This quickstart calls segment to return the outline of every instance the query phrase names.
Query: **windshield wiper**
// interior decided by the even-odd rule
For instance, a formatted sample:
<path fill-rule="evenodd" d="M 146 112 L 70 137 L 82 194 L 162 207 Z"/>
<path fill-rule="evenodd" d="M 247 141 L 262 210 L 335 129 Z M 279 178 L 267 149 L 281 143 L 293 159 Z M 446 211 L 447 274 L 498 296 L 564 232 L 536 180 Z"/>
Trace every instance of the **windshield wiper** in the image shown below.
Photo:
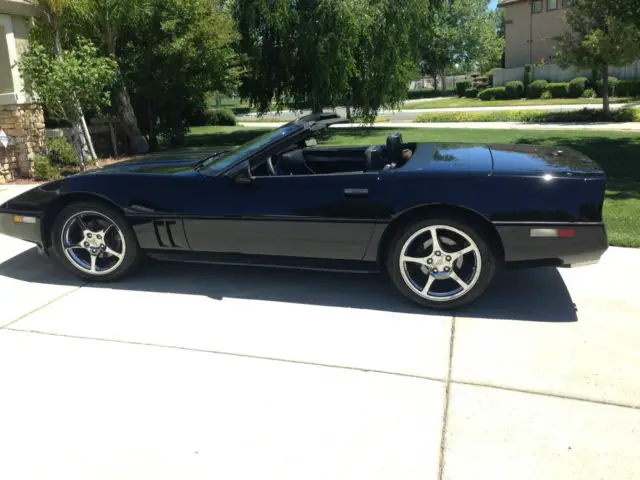
<path fill-rule="evenodd" d="M 203 166 L 206 162 L 222 154 L 230 151 L 232 149 L 226 149 L 217 152 L 201 160 L 194 164 L 193 168 L 195 169 L 193 170 L 199 171 Z"/>

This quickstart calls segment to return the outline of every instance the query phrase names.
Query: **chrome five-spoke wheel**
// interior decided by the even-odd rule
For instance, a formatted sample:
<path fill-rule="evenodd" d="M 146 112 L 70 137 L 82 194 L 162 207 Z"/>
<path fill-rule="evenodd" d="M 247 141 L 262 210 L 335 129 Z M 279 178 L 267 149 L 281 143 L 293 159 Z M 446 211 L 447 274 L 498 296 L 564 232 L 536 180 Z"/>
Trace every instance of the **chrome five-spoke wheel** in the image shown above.
<path fill-rule="evenodd" d="M 409 288 L 417 294 L 429 300 L 438 302 L 454 300 L 464 295 L 473 288 L 481 273 L 481 255 L 477 245 L 467 234 L 453 227 L 444 225 L 433 225 L 419 230 L 406 240 L 402 249 L 400 260 L 401 275 Z"/>
<path fill-rule="evenodd" d="M 426 307 L 442 309 L 459 307 L 472 301 L 480 296 L 492 280 L 495 270 L 495 256 L 488 240 L 486 228 L 472 221 L 450 218 L 443 218 L 422 221 L 407 226 L 398 232 L 392 244 L 387 267 L 391 278 L 396 286 L 405 296 Z"/>
<path fill-rule="evenodd" d="M 105 282 L 122 278 L 133 272 L 141 264 L 142 257 L 136 236 L 121 212 L 100 202 L 89 201 L 73 203 L 67 206 L 58 213 L 51 231 L 52 244 L 56 257 L 66 270 L 86 280 Z"/>
<path fill-rule="evenodd" d="M 126 242 L 123 234 L 114 221 L 105 215 L 95 211 L 81 211 L 69 217 L 62 228 L 61 237 L 61 242 L 65 256 L 73 266 L 84 272 L 94 275 L 106 275 L 116 270 L 124 260 L 126 252 Z"/>

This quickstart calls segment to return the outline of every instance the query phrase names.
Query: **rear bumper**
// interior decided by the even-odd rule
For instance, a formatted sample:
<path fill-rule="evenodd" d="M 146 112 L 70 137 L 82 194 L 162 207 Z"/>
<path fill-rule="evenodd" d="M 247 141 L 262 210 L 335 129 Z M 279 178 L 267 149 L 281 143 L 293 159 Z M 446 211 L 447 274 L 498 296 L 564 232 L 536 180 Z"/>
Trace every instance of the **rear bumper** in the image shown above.
<path fill-rule="evenodd" d="M 608 239 L 604 223 L 569 223 L 567 224 L 530 224 L 508 225 L 496 225 L 505 250 L 505 260 L 506 264 L 534 263 L 570 267 L 574 267 L 597 263 L 608 248 Z M 531 235 L 532 229 L 564 229 L 566 228 L 575 230 L 574 236 L 568 237 L 536 238 Z"/>
<path fill-rule="evenodd" d="M 41 226 L 41 221 L 39 217 L 26 214 L 0 212 L 0 233 L 8 236 L 42 245 Z M 23 221 L 16 221 L 16 216 L 20 217 Z"/>

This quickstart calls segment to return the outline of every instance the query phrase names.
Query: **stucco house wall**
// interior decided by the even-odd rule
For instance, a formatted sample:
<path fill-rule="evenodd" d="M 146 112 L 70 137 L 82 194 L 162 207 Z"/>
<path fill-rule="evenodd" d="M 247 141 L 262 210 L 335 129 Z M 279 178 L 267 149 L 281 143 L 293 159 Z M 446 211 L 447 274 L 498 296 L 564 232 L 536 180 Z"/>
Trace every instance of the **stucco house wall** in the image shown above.
<path fill-rule="evenodd" d="M 21 177 L 28 177 L 32 175 L 32 160 L 35 154 L 43 150 L 45 138 L 45 128 L 42 108 L 24 93 L 22 80 L 16 64 L 21 55 L 28 47 L 28 37 L 33 18 L 40 15 L 41 11 L 31 3 L 23 0 L 0 0 L 0 127 L 8 137 L 9 144 L 6 148 L 0 143 L 0 184 L 12 181 Z"/>

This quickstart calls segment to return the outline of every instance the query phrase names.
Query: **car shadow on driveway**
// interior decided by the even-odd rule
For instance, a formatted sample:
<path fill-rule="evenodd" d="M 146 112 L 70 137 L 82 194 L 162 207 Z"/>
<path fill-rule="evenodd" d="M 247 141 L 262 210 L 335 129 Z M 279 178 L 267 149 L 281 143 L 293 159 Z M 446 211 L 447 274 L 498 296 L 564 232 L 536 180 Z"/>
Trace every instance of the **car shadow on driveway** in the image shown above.
<path fill-rule="evenodd" d="M 89 283 L 94 288 L 207 296 L 214 299 L 233 298 L 386 311 L 391 312 L 451 316 L 450 312 L 440 312 L 421 309 L 399 294 L 384 275 L 300 271 L 272 268 L 189 264 L 149 261 L 139 273 L 123 281 L 108 283 Z M 456 311 L 455 316 L 512 320 L 548 322 L 577 322 L 576 307 L 562 278 L 555 267 L 538 269 L 506 271 L 499 276 L 489 290 L 471 306 Z M 82 283 L 58 266 L 53 260 L 39 256 L 34 247 L 0 264 L 0 275 L 22 281 L 59 285 L 78 285 Z"/>

